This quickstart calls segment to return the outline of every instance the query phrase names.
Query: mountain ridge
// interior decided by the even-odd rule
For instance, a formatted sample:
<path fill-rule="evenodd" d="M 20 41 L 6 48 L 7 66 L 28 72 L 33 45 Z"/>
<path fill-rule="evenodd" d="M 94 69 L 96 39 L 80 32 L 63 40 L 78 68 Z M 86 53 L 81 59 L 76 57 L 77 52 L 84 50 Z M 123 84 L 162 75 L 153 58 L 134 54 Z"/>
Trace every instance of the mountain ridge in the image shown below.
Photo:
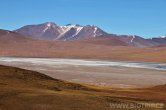
<path fill-rule="evenodd" d="M 40 39 L 53 40 L 65 40 L 76 39 L 80 39 L 90 37 L 95 37 L 100 35 L 107 34 L 107 33 L 102 30 L 98 27 L 93 25 L 89 25 L 83 26 L 76 24 L 68 24 L 63 26 L 59 26 L 52 22 L 46 22 L 46 23 L 35 25 L 27 25 L 15 30 L 14 31 L 21 34 L 28 36 L 29 36 Z"/>
<path fill-rule="evenodd" d="M 13 31 L 25 36 L 29 36 L 30 38 L 46 40 L 58 40 L 63 41 L 78 40 L 89 39 L 99 37 L 112 37 L 123 42 L 129 46 L 144 47 L 152 47 L 157 46 L 166 45 L 166 41 L 162 41 L 165 40 L 165 37 L 160 37 L 148 39 L 135 35 L 121 35 L 109 33 L 106 32 L 100 28 L 94 25 L 87 25 L 83 26 L 78 24 L 69 24 L 62 26 L 58 26 L 56 23 L 52 22 L 47 22 L 45 23 L 33 25 L 27 25 Z"/>

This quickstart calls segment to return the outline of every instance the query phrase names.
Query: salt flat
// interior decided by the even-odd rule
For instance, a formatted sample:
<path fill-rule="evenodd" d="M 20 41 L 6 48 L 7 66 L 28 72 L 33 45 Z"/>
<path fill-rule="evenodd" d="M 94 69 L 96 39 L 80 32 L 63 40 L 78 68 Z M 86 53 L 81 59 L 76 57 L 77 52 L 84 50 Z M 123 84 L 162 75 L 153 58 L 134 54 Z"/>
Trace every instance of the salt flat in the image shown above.
<path fill-rule="evenodd" d="M 117 61 L 105 60 L 96 60 L 74 59 L 69 59 L 47 58 L 29 58 L 9 57 L 0 57 L 0 64 L 5 65 L 13 66 L 36 71 L 41 72 L 48 75 L 52 77 L 79 83 L 91 84 L 96 85 L 118 87 L 142 87 L 166 84 L 166 65 L 165 63 L 161 63 L 137 62 Z"/>

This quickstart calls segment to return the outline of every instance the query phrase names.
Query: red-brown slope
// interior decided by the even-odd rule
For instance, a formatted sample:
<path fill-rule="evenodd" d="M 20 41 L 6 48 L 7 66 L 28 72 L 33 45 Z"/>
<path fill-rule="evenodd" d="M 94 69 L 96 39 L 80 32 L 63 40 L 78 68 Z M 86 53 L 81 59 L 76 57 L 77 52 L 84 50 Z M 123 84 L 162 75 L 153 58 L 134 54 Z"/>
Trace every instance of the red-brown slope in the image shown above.
<path fill-rule="evenodd" d="M 88 43 L 93 44 L 100 45 L 115 46 L 130 46 L 128 44 L 120 40 L 115 37 L 111 37 L 101 36 L 102 37 L 98 37 L 86 39 L 81 40 L 80 42 L 84 43 Z"/>
<path fill-rule="evenodd" d="M 50 57 L 71 58 L 82 58 L 101 59 L 120 60 L 124 60 L 145 61 L 162 62 L 166 62 L 166 47 L 143 48 L 128 46 L 123 46 L 126 45 L 126 44 L 116 39 L 112 38 L 99 38 L 87 40 L 71 41 L 47 41 L 30 39 L 23 36 L 19 34 L 13 32 L 1 30 L 0 33 L 0 55 L 3 56 L 11 56 L 32 57 Z"/>
<path fill-rule="evenodd" d="M 13 42 L 22 42 L 30 39 L 26 38 L 19 34 L 11 31 L 5 30 L 1 30 L 0 28 L 0 39 L 1 43 L 6 43 L 11 42 L 15 43 Z"/>

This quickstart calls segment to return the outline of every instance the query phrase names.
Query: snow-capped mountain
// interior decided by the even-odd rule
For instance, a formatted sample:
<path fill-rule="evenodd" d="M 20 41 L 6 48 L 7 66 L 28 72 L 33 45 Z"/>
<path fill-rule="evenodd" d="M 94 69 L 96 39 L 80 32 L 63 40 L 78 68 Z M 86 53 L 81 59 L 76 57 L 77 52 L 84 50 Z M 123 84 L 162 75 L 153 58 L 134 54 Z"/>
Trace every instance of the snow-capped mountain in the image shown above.
<path fill-rule="evenodd" d="M 107 33 L 98 27 L 94 25 L 90 25 L 82 26 L 78 24 L 70 24 L 63 26 L 59 26 L 56 24 L 52 22 L 46 22 L 46 23 L 35 25 L 28 25 L 14 31 L 25 36 L 29 36 L 30 38 L 37 39 L 52 40 L 50 41 L 57 40 L 67 41 L 70 40 L 78 40 L 89 39 L 93 38 L 94 39 L 98 37 L 103 38 L 107 37 L 115 39 L 122 42 L 126 45 L 130 46 L 143 47 L 150 47 L 155 46 L 166 45 L 166 36 L 156 37 L 158 38 L 146 39 L 136 35 L 120 35 Z M 110 42 L 112 42 L 111 40 Z M 98 39 L 97 40 L 98 42 Z"/>
<path fill-rule="evenodd" d="M 14 31 L 24 35 L 33 37 L 34 38 L 40 39 L 53 40 L 65 40 L 82 39 L 87 38 L 94 37 L 106 34 L 108 34 L 96 26 L 92 25 L 83 26 L 76 24 L 70 24 L 63 26 L 59 26 L 52 22 L 48 22 L 46 23 L 45 23 L 37 25 L 28 25 Z"/>
<path fill-rule="evenodd" d="M 160 37 L 155 37 L 151 39 L 153 41 L 158 43 L 162 45 L 166 45 L 166 36 L 158 36 Z"/>
<path fill-rule="evenodd" d="M 166 40 L 166 36 L 159 36 L 159 38 L 165 38 Z"/>
<path fill-rule="evenodd" d="M 33 38 L 42 39 L 49 39 L 47 40 L 52 39 L 54 39 L 64 31 L 60 28 L 62 27 L 57 26 L 55 23 L 50 22 L 46 23 L 37 25 L 28 25 L 21 28 L 17 30 L 14 31 L 17 32 L 23 35 L 28 36 Z"/>
<path fill-rule="evenodd" d="M 105 37 L 109 37 L 114 38 L 123 42 L 127 45 L 129 46 L 144 47 L 148 47 L 160 45 L 160 44 L 154 41 L 146 39 L 136 35 L 122 35 L 112 34 L 108 34 L 106 35 L 105 36 Z M 103 37 L 102 35 L 101 37 Z"/>

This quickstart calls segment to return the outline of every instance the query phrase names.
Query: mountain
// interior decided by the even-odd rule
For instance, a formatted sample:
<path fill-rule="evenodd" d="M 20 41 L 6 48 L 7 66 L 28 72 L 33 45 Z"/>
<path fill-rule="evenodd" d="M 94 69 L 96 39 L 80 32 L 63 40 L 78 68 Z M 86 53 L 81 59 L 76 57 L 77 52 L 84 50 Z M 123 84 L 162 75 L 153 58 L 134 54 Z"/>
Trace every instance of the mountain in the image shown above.
<path fill-rule="evenodd" d="M 162 46 L 158 46 L 151 48 L 140 48 L 136 46 L 130 46 L 134 44 L 132 44 L 125 42 L 120 39 L 119 40 L 120 35 L 107 35 L 99 36 L 94 38 L 92 37 L 88 39 L 74 40 L 65 41 L 57 40 L 45 40 L 33 39 L 28 36 L 26 36 L 19 34 L 18 33 L 6 30 L 0 30 L 0 56 L 4 56 L 29 57 L 46 57 L 67 58 L 92 59 L 96 59 L 117 60 L 138 61 L 160 62 L 166 62 L 166 47 Z M 134 38 L 133 41 L 132 40 L 131 38 L 126 41 L 136 42 L 137 38 Z"/>
<path fill-rule="evenodd" d="M 5 42 L 10 41 L 14 42 L 21 41 L 27 39 L 26 37 L 23 37 L 23 35 L 19 34 L 18 33 L 6 30 L 4 30 L 0 29 L 0 41 L 1 41 Z M 1 42 L 1 43 L 2 43 L 3 42 Z"/>
<path fill-rule="evenodd" d="M 110 34 L 104 31 L 98 27 L 93 25 L 90 25 L 82 26 L 78 24 L 70 24 L 63 26 L 59 26 L 56 24 L 52 22 L 46 22 L 46 23 L 35 25 L 30 25 L 24 26 L 14 31 L 25 36 L 29 36 L 29 38 L 44 40 L 49 40 L 53 41 L 55 40 L 64 41 L 79 40 L 83 40 L 87 39 L 92 41 L 92 39 L 97 40 L 96 42 L 100 43 L 99 40 L 100 37 L 100 42 L 103 37 L 102 43 L 104 43 L 105 41 L 103 40 L 107 39 L 106 44 L 106 45 L 114 43 L 113 45 L 127 46 L 144 47 L 152 47 L 157 46 L 166 45 L 166 40 L 162 40 L 166 38 L 161 38 L 145 39 L 139 36 L 135 35 L 124 35 Z M 116 45 L 115 42 L 118 42 Z M 108 37 L 110 38 L 105 38 Z"/>
<path fill-rule="evenodd" d="M 80 42 L 85 43 L 94 44 L 99 45 L 114 46 L 130 46 L 128 44 L 123 41 L 122 41 L 116 37 L 114 37 L 107 35 L 101 35 L 103 36 L 98 36 L 94 38 L 92 38 L 80 40 Z"/>
<path fill-rule="evenodd" d="M 15 30 L 15 32 L 17 32 L 23 35 L 27 36 L 31 36 L 33 38 L 49 40 L 68 40 L 81 39 L 94 37 L 106 34 L 108 34 L 96 26 L 92 25 L 80 26 L 82 25 L 75 24 L 77 25 L 70 24 L 63 26 L 59 26 L 52 22 L 47 22 L 42 24 L 36 25 L 29 25 L 22 27 L 19 29 Z"/>
<path fill-rule="evenodd" d="M 166 36 L 162 36 L 158 37 L 150 39 L 149 40 L 159 43 L 161 45 L 166 45 Z"/>
<path fill-rule="evenodd" d="M 124 42 L 122 43 L 127 45 L 125 46 L 129 46 L 142 47 L 149 47 L 156 46 L 160 45 L 160 43 L 146 39 L 143 38 L 139 36 L 133 35 L 122 35 L 112 34 L 108 34 L 106 35 L 98 36 L 102 38 L 103 37 L 113 38 L 118 40 L 122 42 Z"/>
<path fill-rule="evenodd" d="M 16 32 L 26 36 L 28 36 L 32 38 L 39 39 L 55 39 L 56 37 L 57 36 L 61 34 L 62 33 L 62 29 L 54 23 L 43 23 L 45 24 L 33 25 L 28 25 L 21 28 L 15 31 Z"/>
<path fill-rule="evenodd" d="M 0 29 L 0 56 L 20 56 L 24 55 L 25 56 L 30 56 L 32 55 L 38 57 L 36 56 L 41 56 L 39 55 L 45 50 L 43 49 L 48 49 L 52 44 L 52 42 L 43 40 L 33 39 L 28 36 L 25 36 L 18 33 L 6 30 L 4 30 Z M 41 53 L 39 53 L 40 51 Z"/>

